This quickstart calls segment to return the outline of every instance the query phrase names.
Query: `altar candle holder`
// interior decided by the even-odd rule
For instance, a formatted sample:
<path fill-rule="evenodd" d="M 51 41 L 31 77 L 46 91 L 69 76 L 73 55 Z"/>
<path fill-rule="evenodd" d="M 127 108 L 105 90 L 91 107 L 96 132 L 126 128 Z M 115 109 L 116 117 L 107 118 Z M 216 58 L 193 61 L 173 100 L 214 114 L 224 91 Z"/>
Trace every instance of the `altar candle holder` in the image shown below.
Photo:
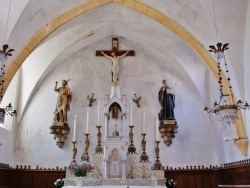
<path fill-rule="evenodd" d="M 73 147 L 72 152 L 73 156 L 72 154 L 72 160 L 73 158 L 72 162 L 76 162 L 75 157 L 76 159 L 77 150 L 76 145 L 77 141 L 72 141 Z"/>
<path fill-rule="evenodd" d="M 89 163 L 89 158 L 88 151 L 90 143 L 88 136 L 91 135 L 89 133 L 85 133 L 86 138 L 85 141 L 85 146 L 84 151 L 85 151 L 82 156 L 82 158 L 81 156 L 82 161 L 88 161 Z"/>
<path fill-rule="evenodd" d="M 98 125 L 96 126 L 98 130 L 97 135 L 97 145 L 95 151 L 97 154 L 103 154 L 103 149 L 101 145 L 101 136 L 102 138 L 101 131 L 100 130 L 102 126 Z"/>
<path fill-rule="evenodd" d="M 156 159 L 155 163 L 154 164 L 154 170 L 161 170 L 162 169 L 162 165 L 159 159 L 160 157 L 159 156 L 160 148 L 159 150 L 159 145 L 160 141 L 155 141 L 156 145 L 155 149 Z"/>
<path fill-rule="evenodd" d="M 134 142 L 133 137 L 133 127 L 135 126 L 131 125 L 128 127 L 130 128 L 129 137 L 130 144 L 128 148 L 128 154 L 136 154 L 136 149 L 133 143 Z"/>
<path fill-rule="evenodd" d="M 145 133 L 140 134 L 144 137 L 143 138 L 141 142 L 143 152 L 142 153 L 140 157 L 141 161 L 139 162 L 150 162 L 148 160 L 149 158 L 146 152 L 146 143 L 145 136 L 148 134 Z"/>

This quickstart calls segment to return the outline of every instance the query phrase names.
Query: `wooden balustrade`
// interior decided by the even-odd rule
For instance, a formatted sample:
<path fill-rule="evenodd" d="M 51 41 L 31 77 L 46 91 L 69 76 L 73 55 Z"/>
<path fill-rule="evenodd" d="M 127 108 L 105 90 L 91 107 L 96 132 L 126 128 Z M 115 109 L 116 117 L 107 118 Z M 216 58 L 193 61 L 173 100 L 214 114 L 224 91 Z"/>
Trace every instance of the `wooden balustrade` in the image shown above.
<path fill-rule="evenodd" d="M 169 167 L 164 167 L 165 171 L 165 177 L 168 179 L 173 179 L 178 182 L 176 188 L 190 188 L 188 187 L 197 188 L 216 188 L 220 185 L 226 186 L 230 188 L 230 185 L 250 185 L 250 159 L 249 159 L 223 164 L 220 166 L 205 166 L 201 165 L 193 166 L 179 167 L 175 168 Z M 17 165 L 15 169 L 11 167 L 7 164 L 0 164 L 0 188 L 21 188 L 19 187 L 28 188 L 55 188 L 54 183 L 57 179 L 65 177 L 67 167 L 54 167 L 48 168 L 40 167 L 36 166 L 35 169 L 31 169 L 31 167 L 27 165 Z"/>

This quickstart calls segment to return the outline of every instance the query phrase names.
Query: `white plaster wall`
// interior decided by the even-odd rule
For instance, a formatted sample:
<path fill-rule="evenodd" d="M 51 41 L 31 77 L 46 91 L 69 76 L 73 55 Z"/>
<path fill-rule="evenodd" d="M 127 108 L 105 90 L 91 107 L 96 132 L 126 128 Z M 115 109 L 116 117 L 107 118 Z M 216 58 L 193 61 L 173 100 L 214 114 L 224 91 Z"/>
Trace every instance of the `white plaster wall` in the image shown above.
<path fill-rule="evenodd" d="M 0 127 L 0 163 L 9 164 L 11 166 L 13 166 L 15 163 L 13 159 L 14 157 L 13 145 L 14 141 L 14 132 L 12 131 L 10 131 L 2 127 Z"/>
<path fill-rule="evenodd" d="M 116 4 L 112 4 L 89 12 L 58 29 L 55 33 L 45 40 L 43 45 L 27 59 L 32 63 L 36 62 L 39 66 L 30 66 L 28 73 L 24 69 L 25 74 L 20 79 L 21 84 L 18 109 L 24 112 L 21 121 L 16 123 L 17 137 L 13 155 L 9 153 L 3 160 L 7 161 L 14 155 L 16 156 L 15 163 L 35 166 L 68 165 L 72 155 L 72 130 L 63 149 L 57 148 L 48 128 L 51 124 L 57 95 L 53 90 L 55 82 L 69 77 L 73 79 L 69 84 L 73 93 L 72 109 L 69 113 L 69 124 L 73 126 L 73 115 L 77 114 L 82 132 L 78 131 L 78 160 L 83 152 L 87 100 L 86 96 L 94 92 L 97 98 L 103 100 L 105 94 L 110 94 L 110 63 L 107 59 L 95 56 L 95 50 L 110 49 L 111 36 L 116 35 L 120 36 L 120 49 L 133 49 L 137 52 L 135 57 L 126 57 L 121 62 L 121 76 L 120 81 L 122 89 L 122 93 L 127 95 L 128 99 L 132 98 L 135 93 L 143 98 L 141 106 L 146 108 L 147 130 L 150 134 L 146 137 L 148 144 L 147 152 L 154 163 L 153 141 L 154 133 L 154 122 L 155 114 L 159 112 L 159 107 L 157 95 L 162 79 L 167 78 L 176 95 L 176 116 L 179 126 L 179 132 L 173 140 L 173 145 L 169 148 L 160 143 L 161 159 L 165 165 L 176 166 L 184 166 L 194 164 L 210 165 L 239 160 L 244 158 L 237 148 L 230 142 L 226 143 L 222 142 L 224 134 L 219 125 L 211 115 L 204 115 L 202 112 L 204 105 L 212 105 L 214 99 L 219 99 L 217 83 L 204 65 L 188 47 L 163 26 L 150 19 L 127 8 Z M 213 26 L 206 21 L 207 15 L 200 16 L 201 10 L 191 12 L 192 7 L 183 2 L 179 1 L 168 6 L 161 6 L 164 2 L 155 2 L 148 0 L 147 3 L 153 4 L 161 10 L 168 13 L 177 19 L 205 45 L 211 44 Z M 30 10 L 23 14 L 21 19 L 12 35 L 21 38 L 16 42 L 17 53 L 27 37 L 31 36 L 41 26 L 56 15 L 49 7 L 41 9 L 37 6 L 30 4 L 34 12 Z M 90 153 L 94 152 L 96 141 L 96 105 L 91 110 L 92 138 L 94 143 L 90 148 Z M 141 108 L 134 111 L 135 121 L 135 132 L 141 132 Z M 34 15 L 38 16 L 29 21 L 30 27 L 23 30 L 17 29 Z M 57 9 L 61 12 L 81 2 L 74 1 L 71 5 Z M 140 150 L 140 134 L 135 142 L 138 153 Z M 231 11 L 236 11 L 244 5 L 244 2 Z M 241 88 L 236 87 L 236 94 L 240 95 Z M 239 75 L 242 68 L 240 63 L 240 69 L 235 71 Z M 39 51 L 43 52 L 43 57 L 39 57 Z M 85 37 L 94 32 L 93 37 Z M 246 114 L 247 121 L 249 124 L 249 115 Z M 235 33 L 234 26 L 230 31 Z M 244 94 L 248 96 L 248 88 Z M 250 66 L 245 61 L 246 68 Z M 45 48 L 50 51 L 47 55 Z M 10 41 L 17 41 L 12 37 Z M 201 7 L 197 3 L 196 8 Z M 27 32 L 24 36 L 21 32 Z M 62 33 L 59 37 L 55 35 Z M 247 74 L 244 81 L 248 79 Z M 236 79 L 241 79 L 242 75 Z"/>
<path fill-rule="evenodd" d="M 161 155 L 161 159 L 164 165 L 175 166 L 198 165 L 208 165 L 217 163 L 215 145 L 209 118 L 202 111 L 203 105 L 199 96 L 198 91 L 192 91 L 189 86 L 193 85 L 185 74 L 178 72 L 178 69 L 172 68 L 172 63 L 168 60 L 155 57 L 153 52 L 146 49 L 138 43 L 134 43 L 124 38 L 120 40 L 120 49 L 136 49 L 136 57 L 126 57 L 120 61 L 121 68 L 120 77 L 121 92 L 127 96 L 128 101 L 134 97 L 134 93 L 142 97 L 141 108 L 134 108 L 134 122 L 135 144 L 138 154 L 141 150 L 140 145 L 141 138 L 142 114 L 142 108 L 146 109 L 147 152 L 151 162 L 154 162 L 155 116 L 160 111 L 160 107 L 157 97 L 159 88 L 161 87 L 161 79 L 167 78 L 176 95 L 176 117 L 179 127 L 179 131 L 173 140 L 173 144 L 169 147 L 165 146 L 162 141 L 160 145 Z M 60 81 L 68 77 L 74 80 L 69 82 L 73 97 L 68 123 L 72 128 L 74 114 L 78 115 L 78 152 L 77 159 L 79 160 L 84 148 L 86 120 L 86 109 L 88 102 L 86 96 L 94 92 L 96 98 L 101 100 L 102 106 L 105 94 L 110 94 L 110 70 L 111 62 L 107 59 L 103 57 L 96 57 L 94 51 L 104 49 L 110 45 L 110 38 L 106 38 L 92 45 L 82 49 L 59 63 L 45 78 L 33 94 L 21 121 L 17 134 L 17 138 L 15 148 L 16 163 L 34 167 L 37 165 L 45 167 L 54 166 L 67 166 L 71 160 L 72 154 L 72 143 L 71 145 L 73 131 L 70 132 L 63 149 L 58 149 L 48 127 L 52 125 L 53 113 L 57 97 L 57 93 L 53 91 L 55 81 Z M 89 153 L 93 155 L 97 142 L 96 143 L 97 108 L 95 104 L 90 110 L 90 120 L 91 144 Z"/>

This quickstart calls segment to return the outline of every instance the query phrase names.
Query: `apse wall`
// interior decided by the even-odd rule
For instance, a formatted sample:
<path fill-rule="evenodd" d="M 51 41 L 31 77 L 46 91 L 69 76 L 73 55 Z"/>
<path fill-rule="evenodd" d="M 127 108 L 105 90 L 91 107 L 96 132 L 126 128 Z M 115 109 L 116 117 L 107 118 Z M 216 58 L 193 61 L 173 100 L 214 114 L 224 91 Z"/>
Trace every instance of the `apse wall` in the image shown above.
<path fill-rule="evenodd" d="M 67 166 L 72 159 L 73 118 L 75 114 L 78 116 L 77 146 L 78 150 L 77 159 L 79 161 L 84 148 L 86 121 L 86 109 L 88 105 L 87 96 L 94 92 L 96 98 L 103 105 L 105 95 L 110 94 L 111 80 L 110 72 L 111 62 L 104 57 L 98 57 L 94 55 L 96 50 L 110 49 L 111 37 L 102 40 L 79 50 L 67 58 L 58 62 L 54 62 L 58 65 L 47 74 L 43 80 L 39 82 L 37 88 L 31 97 L 18 127 L 16 143 L 14 147 L 15 151 L 15 160 L 16 164 L 47 167 L 54 166 Z M 156 56 L 154 52 L 137 43 L 128 40 L 124 38 L 120 38 L 120 49 L 124 49 L 135 50 L 135 57 L 125 57 L 120 62 L 120 79 L 121 93 L 127 96 L 128 103 L 133 98 L 135 93 L 142 98 L 140 109 L 134 103 L 133 110 L 135 145 L 140 156 L 141 149 L 142 111 L 145 107 L 146 113 L 147 152 L 149 156 L 149 160 L 154 164 L 155 158 L 154 148 L 155 146 L 155 118 L 160 109 L 160 105 L 158 101 L 158 92 L 161 86 L 161 80 L 167 79 L 176 96 L 176 104 L 175 115 L 179 126 L 177 135 L 173 140 L 173 144 L 169 147 L 163 144 L 163 140 L 161 140 L 160 147 L 160 158 L 164 166 L 168 165 L 173 167 L 191 165 L 209 165 L 217 163 L 215 140 L 216 135 L 214 135 L 210 123 L 209 117 L 202 112 L 203 105 L 201 96 L 191 78 L 182 66 L 178 65 L 178 61 L 171 58 L 167 59 Z M 71 130 L 62 149 L 57 147 L 49 128 L 52 124 L 53 114 L 55 107 L 58 94 L 54 92 L 55 80 L 61 84 L 61 80 L 70 78 L 69 85 L 73 96 L 71 105 L 71 109 L 68 114 L 68 120 Z M 90 136 L 91 144 L 89 150 L 89 155 L 93 154 L 97 143 L 96 132 L 97 134 L 97 102 L 90 109 Z M 203 77 L 199 84 L 205 85 L 206 81 Z M 196 66 L 201 70 L 207 70 L 203 67 Z M 127 116 L 126 122 L 128 126 L 129 120 L 129 116 Z M 101 124 L 104 125 L 102 112 Z M 128 138 L 128 127 L 125 130 Z M 104 136 L 104 126 L 102 132 Z"/>

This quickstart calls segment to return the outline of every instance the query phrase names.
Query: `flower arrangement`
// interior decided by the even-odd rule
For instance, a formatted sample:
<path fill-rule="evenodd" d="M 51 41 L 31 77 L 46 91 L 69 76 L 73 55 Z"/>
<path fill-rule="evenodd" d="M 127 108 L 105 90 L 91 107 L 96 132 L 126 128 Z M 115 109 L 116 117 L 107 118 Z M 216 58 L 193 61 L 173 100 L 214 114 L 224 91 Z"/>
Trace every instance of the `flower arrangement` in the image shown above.
<path fill-rule="evenodd" d="M 64 185 L 64 181 L 61 179 L 57 179 L 54 183 L 55 187 L 58 188 L 62 188 Z"/>
<path fill-rule="evenodd" d="M 92 165 L 88 162 L 82 162 L 79 164 L 75 163 L 77 162 L 72 162 L 69 166 L 69 168 L 70 172 L 74 174 L 77 177 L 84 177 L 88 175 L 86 174 L 94 169 Z"/>
<path fill-rule="evenodd" d="M 177 184 L 177 182 L 172 179 L 167 179 L 166 183 L 166 187 L 168 188 L 172 188 L 176 186 Z"/>

